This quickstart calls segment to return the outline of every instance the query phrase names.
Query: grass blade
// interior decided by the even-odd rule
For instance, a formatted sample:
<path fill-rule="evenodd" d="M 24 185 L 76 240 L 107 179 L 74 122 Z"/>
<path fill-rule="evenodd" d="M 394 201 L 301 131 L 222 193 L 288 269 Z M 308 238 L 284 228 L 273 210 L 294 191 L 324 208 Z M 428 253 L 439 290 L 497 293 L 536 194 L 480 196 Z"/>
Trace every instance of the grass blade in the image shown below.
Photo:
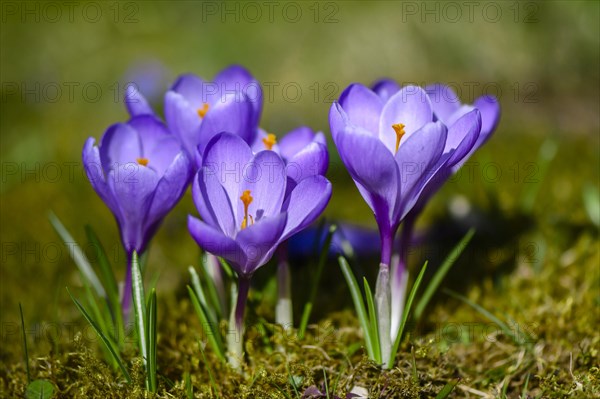
<path fill-rule="evenodd" d="M 110 340 L 103 333 L 98 326 L 92 319 L 85 309 L 77 299 L 75 299 L 67 288 L 69 295 L 79 310 L 98 335 L 117 363 L 123 375 L 129 384 L 132 382 L 131 378 L 120 357 Z"/>
<path fill-rule="evenodd" d="M 426 288 L 417 305 L 414 314 L 416 320 L 419 320 L 430 300 L 440 285 L 447 273 L 462 253 L 474 235 L 475 231 L 472 227 L 454 248 L 446 258 L 439 269 L 436 272 Z"/>
<path fill-rule="evenodd" d="M 87 236 L 89 241 L 95 250 L 97 257 L 102 279 L 103 286 L 106 290 L 107 294 L 107 300 L 109 304 L 112 317 L 115 327 L 115 334 L 120 347 L 123 345 L 125 337 L 125 330 L 119 295 L 119 291 L 116 278 L 103 246 L 91 226 L 87 225 L 85 227 Z"/>
<path fill-rule="evenodd" d="M 211 346 L 220 360 L 224 362 L 226 361 L 225 352 L 218 325 L 211 323 L 204 309 L 198 299 L 193 289 L 189 286 L 187 286 L 188 292 L 194 308 L 201 322 L 202 329 L 206 335 Z"/>
<path fill-rule="evenodd" d="M 223 272 L 222 274 L 220 264 L 210 265 L 209 254 L 205 253 L 202 257 L 202 264 L 201 271 L 205 281 L 206 281 L 207 293 L 207 298 L 212 304 L 211 308 L 216 309 L 215 314 L 217 319 L 221 319 L 227 312 L 227 302 L 224 296 L 224 287 Z M 217 288 L 217 284 L 214 279 L 213 275 L 217 273 L 221 277 L 220 284 L 220 289 Z M 218 272 L 209 270 L 214 267 L 218 268 Z M 211 254 L 210 256 L 214 258 Z"/>
<path fill-rule="evenodd" d="M 96 253 L 101 274 L 102 283 L 107 292 L 108 298 L 111 302 L 119 303 L 119 294 L 117 282 L 111 266 L 105 251 L 98 237 L 90 225 L 86 225 L 85 228 L 86 234 L 90 243 L 94 249 Z"/>
<path fill-rule="evenodd" d="M 392 368 L 401 341 L 403 336 L 403 334 L 412 306 L 415 297 L 427 268 L 428 262 L 426 261 L 423 266 L 412 287 L 406 302 L 402 317 L 402 320 L 393 346 L 391 355 L 388 364 L 388 368 Z"/>
<path fill-rule="evenodd" d="M 456 379 L 446 384 L 442 389 L 436 396 L 435 399 L 444 399 L 448 397 L 448 396 L 454 389 L 460 380 L 461 379 Z"/>
<path fill-rule="evenodd" d="M 27 380 L 29 384 L 31 382 L 31 378 L 29 365 L 27 340 L 25 330 L 25 326 L 23 312 L 21 303 L 19 303 L 19 307 L 21 322 L 21 326 L 23 342 L 24 357 L 24 361 L 26 368 Z"/>
<path fill-rule="evenodd" d="M 201 342 L 199 342 L 199 346 L 202 357 L 205 364 L 206 365 L 209 376 L 211 387 L 214 392 L 215 396 L 218 398 L 220 397 L 218 387 L 214 378 L 210 365 L 207 360 L 205 355 L 203 346 Z"/>
<path fill-rule="evenodd" d="M 198 274 L 193 266 L 189 266 L 188 270 L 191 276 L 192 286 L 200 303 L 203 307 L 210 322 L 216 324 L 217 320 L 216 315 L 213 310 L 213 307 L 208 304 L 207 298 L 205 294 Z"/>
<path fill-rule="evenodd" d="M 305 333 L 315 300 L 317 295 L 319 282 L 326 262 L 333 235 L 338 227 L 332 224 L 329 228 L 327 235 L 318 260 L 317 269 L 312 282 L 309 298 L 303 309 L 301 320 L 298 331 L 298 337 L 303 338 Z"/>
<path fill-rule="evenodd" d="M 461 301 L 470 306 L 489 320 L 498 325 L 503 332 L 505 334 L 511 338 L 515 344 L 520 345 L 521 343 L 516 335 L 507 324 L 503 321 L 481 306 L 473 302 L 467 298 L 451 290 L 445 289 L 444 292 L 456 299 Z"/>
<path fill-rule="evenodd" d="M 521 399 L 526 399 L 528 398 L 528 394 L 527 393 L 530 376 L 530 373 L 528 373 L 526 377 L 526 378 L 522 392 L 521 397 Z"/>
<path fill-rule="evenodd" d="M 148 342 L 148 357 L 147 378 L 150 392 L 156 392 L 157 388 L 157 353 L 156 355 L 157 347 L 157 298 L 155 289 L 152 289 L 148 302 L 147 308 L 148 326 L 147 324 Z"/>
<path fill-rule="evenodd" d="M 141 271 L 137 253 L 134 250 L 132 258 L 132 293 L 135 315 L 135 320 L 138 337 L 139 349 L 145 366 L 147 367 L 148 357 L 148 353 L 147 334 L 146 330 L 147 322 L 146 305 L 145 296 Z"/>
<path fill-rule="evenodd" d="M 80 247 L 54 213 L 50 211 L 49 215 L 49 219 L 53 227 L 70 251 L 69 252 L 76 265 L 89 283 L 94 289 L 100 297 L 106 297 L 106 292 L 94 270 Z"/>
<path fill-rule="evenodd" d="M 190 373 L 186 371 L 184 374 L 184 384 L 186 395 L 188 399 L 194 399 L 194 391 Z"/>
<path fill-rule="evenodd" d="M 368 354 L 371 359 L 374 359 L 373 339 L 371 336 L 371 331 L 369 327 L 369 320 L 366 311 L 360 288 L 346 260 L 342 255 L 338 259 L 340 267 L 348 285 L 359 320 L 365 335 L 365 341 Z"/>
<path fill-rule="evenodd" d="M 365 277 L 363 277 L 363 282 L 365 291 L 365 295 L 367 304 L 370 323 L 371 335 L 373 341 L 374 359 L 379 365 L 382 361 L 381 357 L 382 357 L 380 344 L 379 339 L 379 328 L 378 324 L 376 311 L 373 298 L 372 292 L 368 283 Z"/>
<path fill-rule="evenodd" d="M 220 257 L 218 257 L 219 262 L 223 268 L 224 272 L 227 274 L 228 278 L 233 280 L 237 279 L 236 275 L 229 264 L 228 264 L 226 260 Z"/>

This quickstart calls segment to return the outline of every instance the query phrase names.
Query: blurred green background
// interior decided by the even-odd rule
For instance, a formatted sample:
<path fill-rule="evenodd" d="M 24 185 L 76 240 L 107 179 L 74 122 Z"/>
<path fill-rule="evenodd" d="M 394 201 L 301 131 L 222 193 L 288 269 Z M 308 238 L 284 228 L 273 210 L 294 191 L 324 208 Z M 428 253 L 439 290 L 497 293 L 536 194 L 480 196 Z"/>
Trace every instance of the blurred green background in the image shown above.
<path fill-rule="evenodd" d="M 266 87 L 262 127 L 280 135 L 303 123 L 329 135 L 327 117 L 330 104 L 351 81 L 369 84 L 383 76 L 407 83 L 450 82 L 465 103 L 484 93 L 499 96 L 503 115 L 495 136 L 477 156 L 474 179 L 461 178 L 448 184 L 428 209 L 423 224 L 445 209 L 447 201 L 459 192 L 476 205 L 484 207 L 490 186 L 506 212 L 515 208 L 516 198 L 532 184 L 528 177 L 539 178 L 539 190 L 533 212 L 581 223 L 587 219 L 581 198 L 582 186 L 588 182 L 597 191 L 599 174 L 599 2 L 365 2 L 211 2 L 183 1 L 114 2 L 2 2 L 0 155 L 2 160 L 1 215 L 2 257 L 0 307 L 3 322 L 17 322 L 19 301 L 24 302 L 27 319 L 35 321 L 77 317 L 63 287 L 79 285 L 76 268 L 47 220 L 48 211 L 54 211 L 79 242 L 85 242 L 84 224 L 92 224 L 123 275 L 125 262 L 113 217 L 82 174 L 80 152 L 87 136 L 99 138 L 110 124 L 127 119 L 122 97 L 127 82 L 134 80 L 161 110 L 162 94 L 179 73 L 192 72 L 209 79 L 230 63 L 244 64 Z M 196 263 L 198 250 L 184 227 L 187 213 L 195 213 L 189 193 L 167 218 L 152 245 L 149 267 L 162 273 L 158 292 L 168 293 L 187 282 L 186 265 Z M 341 165 L 335 149 L 331 144 L 332 162 L 329 176 L 334 185 L 334 195 L 326 216 L 374 227 L 373 217 Z M 529 165 L 538 163 L 538 149 L 548 137 L 558 144 L 556 157 L 545 177 Z M 485 176 L 484 162 L 494 162 L 502 175 Z"/>

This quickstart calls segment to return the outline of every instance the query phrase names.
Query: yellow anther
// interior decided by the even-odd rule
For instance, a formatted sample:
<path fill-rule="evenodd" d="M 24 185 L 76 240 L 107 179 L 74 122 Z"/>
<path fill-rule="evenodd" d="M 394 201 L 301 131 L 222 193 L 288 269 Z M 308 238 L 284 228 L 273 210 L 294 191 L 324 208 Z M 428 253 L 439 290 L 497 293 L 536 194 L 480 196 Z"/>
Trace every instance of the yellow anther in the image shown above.
<path fill-rule="evenodd" d="M 198 115 L 200 118 L 204 118 L 207 113 L 209 109 L 209 104 L 207 103 L 203 103 L 202 107 L 197 110 Z"/>
<path fill-rule="evenodd" d="M 141 157 L 143 158 L 138 158 L 136 159 L 137 163 L 143 166 L 147 166 L 149 162 L 150 161 L 146 158 L 145 158 Z"/>
<path fill-rule="evenodd" d="M 277 142 L 276 137 L 274 134 L 267 134 L 267 136 L 266 137 L 262 139 L 262 141 L 264 144 L 266 149 L 268 150 L 272 150 L 272 148 L 276 143 Z"/>
<path fill-rule="evenodd" d="M 396 135 L 396 141 L 395 152 L 397 153 L 402 138 L 405 134 L 406 133 L 404 129 L 405 125 L 401 123 L 397 123 L 399 124 L 393 124 L 392 127 L 395 131 Z"/>
<path fill-rule="evenodd" d="M 245 229 L 248 225 L 248 219 L 250 218 L 251 223 L 253 223 L 254 222 L 253 217 L 248 215 L 248 208 L 251 203 L 252 203 L 253 199 L 251 195 L 251 190 L 244 190 L 243 193 L 240 198 L 244 205 L 244 217 L 241 226 L 242 229 Z"/>

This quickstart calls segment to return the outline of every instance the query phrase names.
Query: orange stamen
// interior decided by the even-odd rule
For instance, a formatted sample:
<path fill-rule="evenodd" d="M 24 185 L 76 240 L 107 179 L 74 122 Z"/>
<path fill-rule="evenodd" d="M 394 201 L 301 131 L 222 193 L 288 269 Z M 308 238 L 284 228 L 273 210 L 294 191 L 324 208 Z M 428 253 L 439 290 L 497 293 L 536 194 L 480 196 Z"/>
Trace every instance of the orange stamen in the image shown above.
<path fill-rule="evenodd" d="M 274 134 L 267 134 L 267 137 L 263 138 L 262 141 L 264 144 L 266 149 L 268 150 L 272 150 L 272 148 L 276 143 L 277 142 L 276 137 Z"/>
<path fill-rule="evenodd" d="M 138 158 L 136 159 L 137 163 L 143 166 L 147 166 L 149 162 L 150 161 L 146 158 L 145 158 L 141 157 L 143 158 Z"/>
<path fill-rule="evenodd" d="M 249 217 L 248 213 L 248 209 L 253 200 L 253 198 L 251 195 L 251 191 L 249 190 L 244 190 L 243 193 L 240 198 L 244 205 L 244 217 L 241 225 L 241 229 L 245 229 L 248 225 L 248 219 L 250 218 L 252 225 L 254 221 L 251 215 Z"/>
<path fill-rule="evenodd" d="M 204 118 L 207 113 L 209 109 L 209 104 L 207 103 L 203 103 L 202 108 L 199 108 L 197 111 L 198 115 L 200 118 Z"/>
<path fill-rule="evenodd" d="M 399 124 L 393 124 L 392 127 L 395 130 L 396 134 L 396 139 L 395 152 L 397 153 L 402 138 L 405 134 L 406 133 L 404 129 L 405 125 L 401 123 L 397 123 Z"/>

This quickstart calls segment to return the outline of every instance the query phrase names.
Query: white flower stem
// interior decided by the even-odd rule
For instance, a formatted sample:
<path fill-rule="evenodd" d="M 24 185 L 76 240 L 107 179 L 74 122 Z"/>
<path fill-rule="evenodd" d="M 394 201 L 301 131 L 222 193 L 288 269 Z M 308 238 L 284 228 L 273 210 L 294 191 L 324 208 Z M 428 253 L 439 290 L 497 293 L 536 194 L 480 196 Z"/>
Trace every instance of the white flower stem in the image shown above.
<path fill-rule="evenodd" d="M 278 293 L 276 308 L 276 323 L 282 326 L 286 330 L 293 327 L 293 312 L 291 292 L 291 277 L 289 265 L 286 258 L 282 256 L 279 261 L 277 271 Z"/>
<path fill-rule="evenodd" d="M 381 263 L 380 266 L 376 284 L 375 295 L 375 301 L 378 323 L 380 349 L 383 363 L 383 369 L 387 368 L 387 365 L 391 356 L 392 343 L 390 333 L 391 324 L 390 320 L 391 312 L 391 302 L 389 270 L 389 265 Z"/>

